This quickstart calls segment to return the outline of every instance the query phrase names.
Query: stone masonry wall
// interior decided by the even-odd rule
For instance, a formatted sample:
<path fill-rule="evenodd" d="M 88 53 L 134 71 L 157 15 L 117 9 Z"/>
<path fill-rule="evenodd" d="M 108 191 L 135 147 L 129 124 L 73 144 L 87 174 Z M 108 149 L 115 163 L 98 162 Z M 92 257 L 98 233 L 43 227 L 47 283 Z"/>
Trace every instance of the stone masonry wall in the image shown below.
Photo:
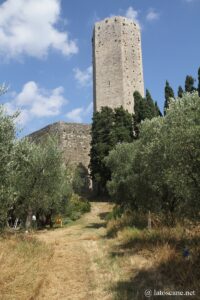
<path fill-rule="evenodd" d="M 94 99 L 94 110 L 99 111 L 102 106 L 108 106 L 112 108 L 119 107 L 121 105 L 131 113 L 133 113 L 134 107 L 134 103 L 133 94 L 136 89 L 144 96 L 144 84 L 143 79 L 142 58 L 141 43 L 140 30 L 137 24 L 135 24 L 132 20 L 122 17 L 112 17 L 96 23 L 94 28 L 93 37 L 93 65 Z"/>
<path fill-rule="evenodd" d="M 90 158 L 89 159 L 90 146 L 91 136 L 90 134 L 91 126 L 87 124 L 81 124 L 71 123 L 59 122 L 47 126 L 29 135 L 30 138 L 34 141 L 39 142 L 49 135 L 53 136 L 57 136 L 59 140 L 59 145 L 63 153 L 63 157 L 65 164 L 76 165 L 82 163 L 87 169 L 89 164 Z"/>

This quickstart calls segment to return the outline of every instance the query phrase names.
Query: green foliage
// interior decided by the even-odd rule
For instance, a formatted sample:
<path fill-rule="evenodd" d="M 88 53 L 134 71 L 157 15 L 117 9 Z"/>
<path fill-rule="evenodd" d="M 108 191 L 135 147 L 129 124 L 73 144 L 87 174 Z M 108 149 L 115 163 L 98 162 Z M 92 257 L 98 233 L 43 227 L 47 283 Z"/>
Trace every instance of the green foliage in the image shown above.
<path fill-rule="evenodd" d="M 76 211 L 80 211 L 81 213 L 85 213 L 90 211 L 91 206 L 89 201 L 75 194 L 73 194 L 70 200 L 70 202 L 73 207 Z"/>
<path fill-rule="evenodd" d="M 200 172 L 199 174 L 200 166 L 200 99 L 196 93 L 192 93 L 191 95 L 184 95 L 182 99 L 177 99 L 177 103 L 172 102 L 170 108 L 170 112 L 166 119 L 165 123 L 168 129 L 162 137 L 163 143 L 167 148 L 169 156 L 165 179 L 170 191 L 172 191 L 178 204 L 177 209 L 183 214 L 193 216 L 198 214 L 200 206 L 198 201 L 200 193 Z"/>
<path fill-rule="evenodd" d="M 134 162 L 136 162 L 135 156 L 137 153 L 136 149 L 139 142 L 135 141 L 134 143 L 117 145 L 115 149 L 111 151 L 109 155 L 105 160 L 106 165 L 108 166 L 112 173 L 112 180 L 108 181 L 107 186 L 109 192 L 111 196 L 115 199 L 116 203 L 120 204 L 120 205 L 124 206 L 131 203 L 134 197 L 135 191 L 135 183 L 133 186 L 133 177 L 132 166 Z"/>
<path fill-rule="evenodd" d="M 146 94 L 146 98 L 143 98 L 137 90 L 134 94 L 135 111 L 134 118 L 126 111 L 121 107 L 117 108 L 113 111 L 112 109 L 107 107 L 103 107 L 101 111 L 95 113 L 93 117 L 92 132 L 92 137 L 90 157 L 91 157 L 90 164 L 90 168 L 93 181 L 97 194 L 106 194 L 107 192 L 106 184 L 110 177 L 111 176 L 109 166 L 105 164 L 104 158 L 108 156 L 109 152 L 118 144 L 124 143 L 129 143 L 133 141 L 134 137 L 138 138 L 139 132 L 139 124 L 147 118 L 150 119 L 157 116 L 162 115 L 158 107 L 157 103 L 154 102 L 149 91 L 147 89 Z"/>
<path fill-rule="evenodd" d="M 0 96 L 4 94 L 8 91 L 8 85 L 7 87 L 5 83 L 1 85 L 0 86 Z"/>
<path fill-rule="evenodd" d="M 137 138 L 139 135 L 139 129 L 138 125 L 142 122 L 141 121 L 145 119 L 145 101 L 144 99 L 138 91 L 135 91 L 133 95 L 134 99 L 134 129 L 135 137 Z"/>
<path fill-rule="evenodd" d="M 155 104 L 148 89 L 146 91 L 146 113 L 145 120 L 146 118 L 148 119 L 152 119 L 152 118 L 160 115 L 161 113 L 159 109 L 158 110 L 158 105 L 156 105 L 157 103 Z"/>
<path fill-rule="evenodd" d="M 106 183 L 110 178 L 110 172 L 109 168 L 105 164 L 104 159 L 114 147 L 118 143 L 127 142 L 131 142 L 133 139 L 133 127 L 132 116 L 126 111 L 121 107 L 114 110 L 108 107 L 102 107 L 101 112 L 95 112 L 93 116 L 92 131 L 91 130 L 92 139 L 91 143 L 90 160 L 90 165 L 91 175 L 96 187 L 97 194 L 107 194 Z"/>
<path fill-rule="evenodd" d="M 108 183 L 108 191 L 121 206 L 128 206 L 141 211 L 165 212 L 166 218 L 173 220 L 174 216 L 186 216 L 192 218 L 197 218 L 200 210 L 200 204 L 198 200 L 200 195 L 200 128 L 200 99 L 196 93 L 184 94 L 182 99 L 178 98 L 174 101 L 171 101 L 166 116 L 163 118 L 158 117 L 151 120 L 145 120 L 140 127 L 140 139 L 130 144 L 117 145 L 115 149 L 111 151 L 106 161 L 106 165 L 111 169 L 111 179 Z"/>
<path fill-rule="evenodd" d="M 166 112 L 169 107 L 170 99 L 173 98 L 174 98 L 174 92 L 170 85 L 169 84 L 168 80 L 167 82 L 166 80 L 165 91 L 165 96 L 164 111 L 164 115 L 166 115 Z"/>
<path fill-rule="evenodd" d="M 9 216 L 18 217 L 25 223 L 29 219 L 29 225 L 31 222 L 32 213 L 38 216 L 47 215 L 51 216 L 64 209 L 65 203 L 72 193 L 71 186 L 71 180 L 67 174 L 62 162 L 62 155 L 58 147 L 57 142 L 49 137 L 44 144 L 36 144 L 29 141 L 28 139 L 16 140 L 15 136 L 16 134 L 15 119 L 18 114 L 9 117 L 0 106 L 0 194 L 0 227 L 5 227 Z"/>
<path fill-rule="evenodd" d="M 143 98 L 138 91 L 135 91 L 133 97 L 134 95 L 134 127 L 135 137 L 138 138 L 139 134 L 139 125 L 141 122 L 142 121 L 146 119 L 151 119 L 158 116 L 162 116 L 162 115 L 159 108 L 157 104 L 157 102 L 154 102 L 149 91 L 147 89 L 146 92 L 146 98 Z"/>
<path fill-rule="evenodd" d="M 112 210 L 111 213 L 110 211 L 106 217 L 106 220 L 109 221 L 109 220 L 121 218 L 124 212 L 124 211 L 123 207 L 119 206 L 120 205 L 115 205 Z"/>
<path fill-rule="evenodd" d="M 61 209 L 62 199 L 64 197 L 65 183 L 65 171 L 63 166 L 61 153 L 58 149 L 57 143 L 49 137 L 43 145 L 32 143 L 27 139 L 21 140 L 15 144 L 15 168 L 16 172 L 15 179 L 15 183 L 16 197 L 14 205 L 17 216 L 24 220 L 29 212 L 30 211 L 35 214 L 40 215 L 56 214 Z"/>
<path fill-rule="evenodd" d="M 11 116 L 7 116 L 4 111 L 2 106 L 0 106 L 0 227 L 5 225 L 7 217 L 7 212 L 12 205 L 14 197 L 13 180 L 13 173 L 14 153 L 15 133 L 15 129 L 14 120 L 17 115 Z"/>
<path fill-rule="evenodd" d="M 162 114 L 159 107 L 158 106 L 157 101 L 155 101 L 155 108 L 156 114 L 155 112 L 155 117 L 160 116 L 162 116 Z"/>
<path fill-rule="evenodd" d="M 193 77 L 188 75 L 187 74 L 185 81 L 185 92 L 192 92 L 196 90 L 195 86 L 194 88 L 194 83 L 195 81 Z"/>
<path fill-rule="evenodd" d="M 114 142 L 115 144 L 124 142 L 124 141 L 128 142 L 132 142 L 133 138 L 133 128 L 132 115 L 123 109 L 123 107 L 118 107 L 120 108 L 115 108 L 114 112 L 114 116 L 113 133 L 115 141 Z"/>
<path fill-rule="evenodd" d="M 178 97 L 181 98 L 183 97 L 183 92 L 184 92 L 181 86 L 179 86 L 178 89 Z"/>
<path fill-rule="evenodd" d="M 76 168 L 73 175 L 73 179 L 72 183 L 73 191 L 77 194 L 81 196 L 86 195 L 89 193 L 89 189 L 90 185 L 89 176 L 87 168 L 82 164 L 80 163 Z"/>
<path fill-rule="evenodd" d="M 71 220 L 75 221 L 76 220 L 83 214 L 90 211 L 91 207 L 91 205 L 89 201 L 83 198 L 76 194 L 72 194 L 72 195 L 69 200 L 67 204 L 67 209 L 65 215 L 67 218 L 66 223 L 68 223 L 70 219 Z"/>
<path fill-rule="evenodd" d="M 33 214 L 37 216 L 38 224 L 42 224 L 48 219 L 52 225 L 51 219 L 54 215 L 65 213 L 69 207 L 69 200 L 72 194 L 72 173 L 71 169 L 64 166 L 62 158 L 62 154 L 58 147 L 57 140 L 50 137 L 50 136 L 38 144 L 32 142 L 26 138 L 19 140 L 16 139 L 16 131 L 15 120 L 19 113 L 9 116 L 3 111 L 3 106 L 0 106 L 0 227 L 2 228 L 6 226 L 9 216 L 13 223 L 16 217 L 28 228 L 31 224 Z M 70 206 L 80 214 L 88 210 L 90 206 L 88 202 L 79 199 L 78 201 L 72 200 Z M 83 187 L 80 182 L 80 177 L 84 174 L 79 172 L 79 178 L 75 185 L 81 192 Z M 3 85 L 0 89 L 0 95 L 7 90 Z"/>

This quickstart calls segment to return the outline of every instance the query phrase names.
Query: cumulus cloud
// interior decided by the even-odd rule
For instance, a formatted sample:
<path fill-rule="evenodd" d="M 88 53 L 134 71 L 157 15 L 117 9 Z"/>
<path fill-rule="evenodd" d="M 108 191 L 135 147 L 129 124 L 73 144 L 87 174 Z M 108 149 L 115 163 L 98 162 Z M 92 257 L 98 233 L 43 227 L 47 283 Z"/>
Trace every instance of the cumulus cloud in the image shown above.
<path fill-rule="evenodd" d="M 159 13 L 154 10 L 156 9 L 151 9 L 153 8 L 149 9 L 149 10 L 146 16 L 147 21 L 153 21 L 159 19 L 160 15 Z"/>
<path fill-rule="evenodd" d="M 57 29 L 56 26 L 61 18 L 60 15 L 61 9 L 60 0 L 8 0 L 0 5 L 0 54 L 7 58 L 15 58 L 24 55 L 40 58 L 47 56 L 49 50 L 52 49 L 59 51 L 66 56 L 77 53 L 78 49 L 76 41 L 69 39 L 68 31 L 63 32 Z"/>
<path fill-rule="evenodd" d="M 66 114 L 67 119 L 74 122 L 80 123 L 82 122 L 84 117 L 88 115 L 92 112 L 93 106 L 92 102 L 85 108 L 81 107 L 74 109 Z"/>
<path fill-rule="evenodd" d="M 140 23 L 138 19 L 138 16 L 139 12 L 132 7 L 130 6 L 125 13 L 125 16 L 130 19 L 131 19 L 136 23 L 139 25 L 140 25 Z"/>
<path fill-rule="evenodd" d="M 27 123 L 28 123 L 29 120 L 31 120 L 31 116 L 30 118 L 29 113 L 27 109 L 21 109 L 17 108 L 14 102 L 8 102 L 4 104 L 5 112 L 6 110 L 7 114 L 12 115 L 16 113 L 18 110 L 19 114 L 15 120 L 16 123 L 23 126 Z"/>
<path fill-rule="evenodd" d="M 81 123 L 82 121 L 83 108 L 77 108 L 75 109 L 74 109 L 66 114 L 67 119 L 68 119 L 75 122 Z"/>
<path fill-rule="evenodd" d="M 74 76 L 77 81 L 78 81 L 79 85 L 83 87 L 91 85 L 92 81 L 92 66 L 90 66 L 84 70 L 83 71 L 78 68 L 74 68 L 73 70 L 74 72 Z"/>
<path fill-rule="evenodd" d="M 7 109 L 8 114 L 12 114 L 14 112 L 18 110 L 21 112 L 17 120 L 20 124 L 25 125 L 29 121 L 34 118 L 46 117 L 60 115 L 62 106 L 68 102 L 63 95 L 64 90 L 63 87 L 58 87 L 52 90 L 47 90 L 39 87 L 35 81 L 29 81 L 23 86 L 22 91 L 18 94 L 16 94 L 14 98 L 9 102 L 5 103 L 6 111 Z"/>

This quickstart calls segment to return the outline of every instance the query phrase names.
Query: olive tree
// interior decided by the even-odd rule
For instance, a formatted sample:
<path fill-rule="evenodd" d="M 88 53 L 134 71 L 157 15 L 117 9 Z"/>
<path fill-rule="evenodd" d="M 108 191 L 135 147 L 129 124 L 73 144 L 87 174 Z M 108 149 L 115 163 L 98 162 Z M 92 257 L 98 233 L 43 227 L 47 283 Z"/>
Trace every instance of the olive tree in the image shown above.
<path fill-rule="evenodd" d="M 31 142 L 27 139 L 18 142 L 15 146 L 15 154 L 16 162 L 15 169 L 17 170 L 15 184 L 17 195 L 15 206 L 17 214 L 23 219 L 26 220 L 26 227 L 30 226 L 32 214 L 49 214 L 50 216 L 61 209 L 62 197 L 63 196 L 62 192 L 64 188 L 64 168 L 62 161 L 61 153 L 59 150 L 55 141 L 50 138 L 48 138 L 43 145 Z"/>
<path fill-rule="evenodd" d="M 3 106 L 0 106 L 0 227 L 5 226 L 7 218 L 7 213 L 10 208 L 14 200 L 14 190 L 12 182 L 13 176 L 14 154 L 13 149 L 15 141 L 15 126 L 14 121 L 17 115 L 10 116 L 6 115 L 5 110 L 4 112 Z"/>
<path fill-rule="evenodd" d="M 200 193 L 200 98 L 197 92 L 192 93 L 185 93 L 182 98 L 178 98 L 170 101 L 166 116 L 162 118 L 158 117 L 151 120 L 146 120 L 140 124 L 140 137 L 138 141 L 128 145 L 124 144 L 118 146 L 111 152 L 106 160 L 107 165 L 111 171 L 111 179 L 108 184 L 108 189 L 110 193 L 120 205 L 129 204 L 138 209 L 162 212 L 172 220 L 176 217 L 180 217 L 197 218 L 200 210 L 200 203 L 199 201 Z"/>

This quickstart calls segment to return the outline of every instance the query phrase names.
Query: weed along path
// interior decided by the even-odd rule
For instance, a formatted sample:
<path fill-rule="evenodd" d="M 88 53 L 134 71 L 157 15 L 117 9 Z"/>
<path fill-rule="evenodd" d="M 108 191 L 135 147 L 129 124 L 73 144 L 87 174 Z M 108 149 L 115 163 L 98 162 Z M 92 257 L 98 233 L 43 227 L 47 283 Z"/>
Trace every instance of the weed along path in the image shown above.
<path fill-rule="evenodd" d="M 72 225 L 66 228 L 62 228 L 51 231 L 42 232 L 37 234 L 37 238 L 49 244 L 50 243 L 53 248 L 53 255 L 48 264 L 45 271 L 45 275 L 42 282 L 35 292 L 31 299 L 66 300 L 68 299 L 73 300 L 79 299 L 83 300 L 108 299 L 113 299 L 105 287 L 107 283 L 103 271 L 98 263 L 104 255 L 104 251 L 105 221 L 104 217 L 112 208 L 112 206 L 106 203 L 92 203 L 91 212 L 86 214 Z"/>

